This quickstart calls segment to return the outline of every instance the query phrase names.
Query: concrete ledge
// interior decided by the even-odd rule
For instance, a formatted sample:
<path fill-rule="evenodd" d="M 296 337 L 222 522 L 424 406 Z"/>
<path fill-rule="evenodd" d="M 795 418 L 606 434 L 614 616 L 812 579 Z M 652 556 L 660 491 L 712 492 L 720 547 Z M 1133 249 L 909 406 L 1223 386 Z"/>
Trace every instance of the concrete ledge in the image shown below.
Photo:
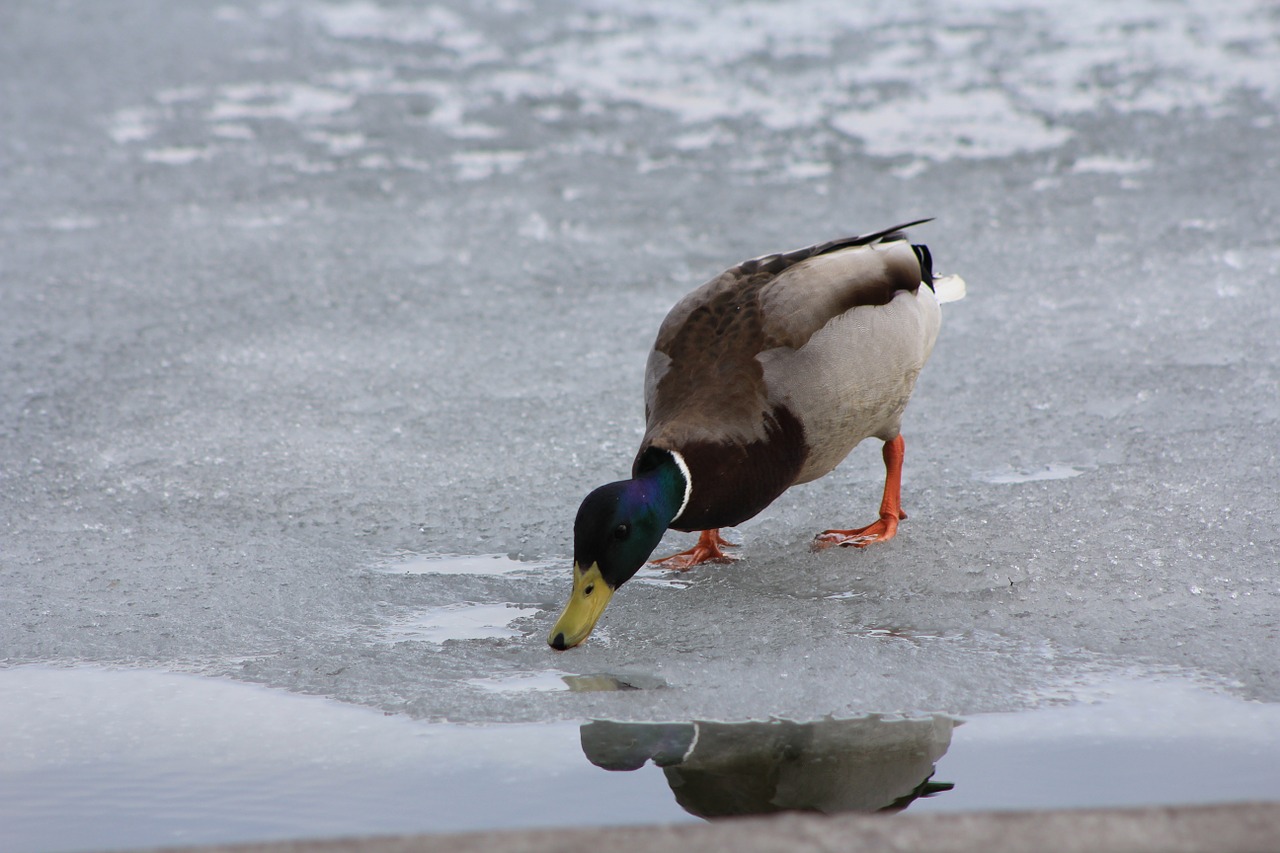
<path fill-rule="evenodd" d="M 1011 853 L 1015 851 L 1061 851 L 1068 853 L 1275 853 L 1280 850 L 1280 802 L 1206 806 L 1103 810 L 941 814 L 910 816 L 845 815 L 836 817 L 797 814 L 721 821 L 705 825 L 521 830 L 340 840 L 304 841 L 199 848 L 200 853 L 472 853 L 499 851 L 503 853 L 665 853 L 690 850 L 732 853 L 772 853 L 920 851 L 931 853 Z"/>

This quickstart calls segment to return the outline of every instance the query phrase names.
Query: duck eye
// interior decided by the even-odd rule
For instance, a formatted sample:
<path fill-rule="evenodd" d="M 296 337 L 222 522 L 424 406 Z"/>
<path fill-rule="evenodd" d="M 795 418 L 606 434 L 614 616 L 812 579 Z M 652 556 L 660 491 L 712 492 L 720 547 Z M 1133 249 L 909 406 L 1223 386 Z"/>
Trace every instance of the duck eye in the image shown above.
<path fill-rule="evenodd" d="M 614 538 L 620 541 L 624 541 L 629 537 L 631 530 L 630 525 L 625 523 L 620 524 L 614 529 L 613 534 Z"/>

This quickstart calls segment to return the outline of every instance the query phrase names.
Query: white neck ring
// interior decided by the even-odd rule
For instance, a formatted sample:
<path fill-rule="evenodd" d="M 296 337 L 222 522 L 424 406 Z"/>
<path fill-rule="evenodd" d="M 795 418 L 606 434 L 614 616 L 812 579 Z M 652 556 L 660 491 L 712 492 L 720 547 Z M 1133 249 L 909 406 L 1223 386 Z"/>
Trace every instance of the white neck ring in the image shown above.
<path fill-rule="evenodd" d="M 691 497 L 693 485 L 690 471 L 682 454 L 674 450 L 668 451 L 679 469 L 684 479 L 685 487 L 682 501 L 678 510 L 672 520 L 673 522 L 679 519 L 688 505 Z"/>

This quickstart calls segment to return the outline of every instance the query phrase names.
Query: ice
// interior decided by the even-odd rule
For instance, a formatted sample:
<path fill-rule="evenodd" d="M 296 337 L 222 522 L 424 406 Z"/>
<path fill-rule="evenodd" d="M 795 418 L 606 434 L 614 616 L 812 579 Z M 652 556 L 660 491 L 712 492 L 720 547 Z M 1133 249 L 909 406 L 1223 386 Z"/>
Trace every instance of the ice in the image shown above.
<path fill-rule="evenodd" d="M 964 93 L 948 92 L 929 93 L 911 101 L 894 101 L 833 116 L 832 123 L 836 129 L 865 141 L 867 153 L 891 158 L 905 151 L 934 160 L 946 160 L 955 157 L 1001 157 L 1024 152 L 1058 148 L 1070 138 L 1071 131 L 1062 127 L 1054 127 L 1040 116 L 1022 114 L 1006 94 L 991 90 Z"/>
<path fill-rule="evenodd" d="M 225 87 L 220 93 L 220 98 L 209 111 L 209 120 L 216 122 L 232 121 L 236 122 L 248 119 L 277 119 L 294 122 L 319 120 L 350 109 L 356 103 L 353 94 L 306 84 L 283 83 L 270 85 L 248 84 Z"/>
<path fill-rule="evenodd" d="M 148 150 L 143 153 L 143 159 L 148 162 L 174 166 L 188 165 L 195 162 L 209 159 L 213 154 L 212 149 L 200 147 L 174 147 Z"/>
<path fill-rule="evenodd" d="M 430 6 L 419 9 L 390 9 L 372 2 L 353 2 L 343 4 L 321 3 L 306 4 L 308 10 L 332 36 L 339 38 L 385 40 L 447 47 L 471 61 L 478 61 L 478 56 L 492 51 L 483 35 L 468 28 L 461 16 L 443 6 Z"/>
<path fill-rule="evenodd" d="M 59 15 L 30 2 L 6 12 L 4 169 L 0 191 L 0 659 L 6 665 L 91 663 L 192 672 L 321 696 L 414 719 L 466 722 L 626 721 L 1021 712 L 1112 671 L 1186 672 L 1237 698 L 1280 701 L 1276 640 L 1280 386 L 1277 219 L 1280 20 L 1262 3 L 1047 4 L 986 0 L 915 7 L 878 3 L 625 4 L 595 0 L 558 4 L 248 3 L 217 8 L 185 0 L 158 19 L 143 3 Z M 545 638 L 570 589 L 573 513 L 590 488 L 625 475 L 642 431 L 642 369 L 658 323 L 683 292 L 741 259 L 933 214 L 912 236 L 930 245 L 939 270 L 965 276 L 969 297 L 946 307 L 942 335 L 906 415 L 905 521 L 896 540 L 878 549 L 810 552 L 814 532 L 873 520 L 884 475 L 875 441 L 860 448 L 832 476 L 795 490 L 739 529 L 742 561 L 674 574 L 648 569 L 620 590 L 585 647 L 556 655 Z M 687 547 L 692 537 L 671 533 L 659 554 Z"/>

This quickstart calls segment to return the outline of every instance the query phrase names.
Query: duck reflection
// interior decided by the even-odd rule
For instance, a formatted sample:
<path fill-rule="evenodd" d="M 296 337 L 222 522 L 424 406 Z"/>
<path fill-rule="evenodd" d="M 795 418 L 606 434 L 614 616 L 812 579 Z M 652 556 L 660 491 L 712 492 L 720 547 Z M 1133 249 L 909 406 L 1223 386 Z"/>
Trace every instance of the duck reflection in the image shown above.
<path fill-rule="evenodd" d="M 625 723 L 595 720 L 581 726 L 581 746 L 590 763 L 607 770 L 636 770 L 650 760 L 661 767 L 679 805 L 694 816 L 712 818 L 789 811 L 843 812 L 852 811 L 899 811 L 916 799 L 952 789 L 952 784 L 931 782 L 935 763 L 947 751 L 957 720 L 941 715 L 902 719 L 873 715 L 852 719 L 825 719 L 802 723 L 789 721 L 749 722 Z"/>

